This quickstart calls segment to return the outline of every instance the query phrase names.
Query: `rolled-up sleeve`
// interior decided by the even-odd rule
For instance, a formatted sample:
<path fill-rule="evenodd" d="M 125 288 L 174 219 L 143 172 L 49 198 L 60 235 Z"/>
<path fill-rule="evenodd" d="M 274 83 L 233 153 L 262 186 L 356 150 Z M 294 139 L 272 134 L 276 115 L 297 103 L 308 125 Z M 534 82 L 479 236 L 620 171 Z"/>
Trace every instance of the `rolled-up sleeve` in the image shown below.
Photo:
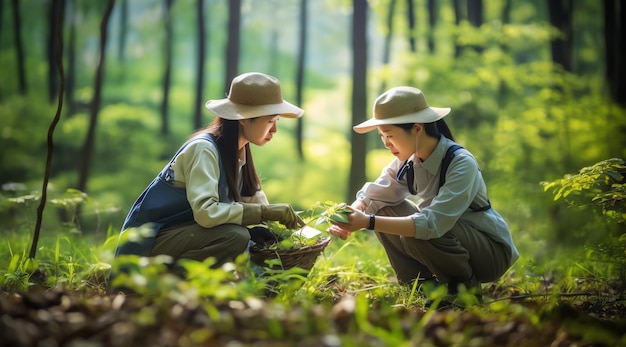
<path fill-rule="evenodd" d="M 473 157 L 465 152 L 460 152 L 453 159 L 447 171 L 445 184 L 440 188 L 438 193 L 432 200 L 430 204 L 411 216 L 415 225 L 417 239 L 430 239 L 439 238 L 451 229 L 468 209 L 480 187 L 480 177 L 478 177 L 479 172 L 477 163 Z"/>
<path fill-rule="evenodd" d="M 384 207 L 396 205 L 400 203 L 410 195 L 405 181 L 399 181 L 396 179 L 397 173 L 402 164 L 398 159 L 394 159 L 391 163 L 384 168 L 378 178 L 373 182 L 366 182 L 363 186 L 356 194 L 356 198 L 366 203 L 367 207 L 364 212 L 367 213 L 374 213 Z"/>
<path fill-rule="evenodd" d="M 214 145 L 207 141 L 196 141 L 188 146 L 178 155 L 173 164 L 176 183 L 185 185 L 187 197 L 192 209 L 195 221 L 203 227 L 208 228 L 227 223 L 241 224 L 242 220 L 243 206 L 238 203 L 224 203 L 219 201 L 219 181 L 220 173 L 218 152 Z"/>

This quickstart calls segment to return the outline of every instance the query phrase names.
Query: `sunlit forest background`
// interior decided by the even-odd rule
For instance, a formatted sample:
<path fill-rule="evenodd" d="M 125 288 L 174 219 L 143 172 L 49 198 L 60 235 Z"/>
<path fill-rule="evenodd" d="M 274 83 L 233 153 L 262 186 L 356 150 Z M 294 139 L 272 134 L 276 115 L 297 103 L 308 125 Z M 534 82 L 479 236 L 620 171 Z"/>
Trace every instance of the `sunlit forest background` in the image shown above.
<path fill-rule="evenodd" d="M 392 159 L 375 134 L 355 135 L 351 126 L 370 117 L 374 98 L 388 88 L 407 84 L 423 90 L 430 105 L 453 108 L 447 120 L 457 140 L 478 158 L 493 206 L 506 218 L 522 253 L 521 265 L 549 259 L 557 252 L 578 249 L 620 234 L 619 224 L 608 223 L 602 215 L 566 206 L 541 185 L 608 158 L 626 158 L 626 99 L 623 85 L 624 69 L 615 57 L 623 50 L 618 23 L 611 19 L 611 6 L 620 6 L 620 1 L 488 1 L 304 0 L 224 1 L 144 0 L 140 1 L 24 0 L 0 2 L 0 223 L 1 233 L 32 231 L 46 167 L 48 131 L 57 114 L 48 196 L 42 233 L 61 231 L 71 221 L 76 233 L 103 235 L 109 227 L 118 230 L 131 204 L 190 133 L 214 119 L 203 107 L 205 100 L 225 97 L 232 77 L 243 72 L 260 71 L 280 78 L 285 99 L 306 109 L 302 120 L 281 119 L 275 139 L 264 147 L 254 147 L 255 163 L 270 202 L 287 202 L 302 210 L 318 201 L 351 202 L 363 181 L 375 179 L 384 165 Z"/>

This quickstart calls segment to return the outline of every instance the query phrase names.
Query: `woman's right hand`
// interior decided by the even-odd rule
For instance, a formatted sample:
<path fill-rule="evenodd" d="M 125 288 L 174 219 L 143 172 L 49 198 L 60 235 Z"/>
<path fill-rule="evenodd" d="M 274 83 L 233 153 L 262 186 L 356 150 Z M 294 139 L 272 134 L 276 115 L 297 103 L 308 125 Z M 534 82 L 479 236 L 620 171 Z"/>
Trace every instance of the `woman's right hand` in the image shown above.
<path fill-rule="evenodd" d="M 340 239 L 345 240 L 354 232 L 350 230 L 334 223 L 329 227 L 328 231 L 330 234 L 340 238 Z M 366 203 L 360 200 L 355 200 L 350 207 L 354 210 L 362 212 L 366 209 L 367 205 Z"/>
<path fill-rule="evenodd" d="M 367 205 L 364 201 L 360 200 L 356 200 L 352 203 L 351 207 L 356 210 L 363 212 L 364 212 L 367 207 Z"/>

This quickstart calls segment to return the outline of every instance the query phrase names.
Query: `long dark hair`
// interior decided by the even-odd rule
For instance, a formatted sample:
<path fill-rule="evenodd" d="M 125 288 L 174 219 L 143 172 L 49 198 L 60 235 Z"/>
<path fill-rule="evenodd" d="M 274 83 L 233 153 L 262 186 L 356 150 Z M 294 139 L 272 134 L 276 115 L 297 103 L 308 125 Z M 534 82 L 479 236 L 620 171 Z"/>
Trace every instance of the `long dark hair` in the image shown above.
<path fill-rule="evenodd" d="M 450 140 L 455 141 L 451 131 L 443 119 L 438 120 L 430 123 L 424 123 L 424 127 L 426 134 L 434 138 L 438 138 L 442 135 Z M 407 123 L 403 124 L 397 124 L 397 126 L 407 131 L 411 129 L 415 123 Z"/>
<path fill-rule="evenodd" d="M 195 132 L 189 136 L 188 140 L 200 134 L 210 134 L 216 142 L 228 185 L 230 198 L 235 201 L 240 201 L 242 196 L 251 196 L 261 189 L 260 181 L 256 172 L 250 148 L 249 143 L 244 146 L 246 162 L 242 169 L 242 188 L 240 192 L 238 183 L 239 179 L 238 174 L 238 157 L 239 122 L 235 120 L 229 120 L 218 117 L 216 117 L 214 121 L 204 128 Z"/>

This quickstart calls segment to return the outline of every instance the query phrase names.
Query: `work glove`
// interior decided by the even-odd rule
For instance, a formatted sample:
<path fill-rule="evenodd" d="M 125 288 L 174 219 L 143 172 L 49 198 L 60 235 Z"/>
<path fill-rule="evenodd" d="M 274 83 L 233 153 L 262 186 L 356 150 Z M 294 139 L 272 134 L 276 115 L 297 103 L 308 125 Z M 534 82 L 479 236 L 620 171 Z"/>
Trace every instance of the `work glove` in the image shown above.
<path fill-rule="evenodd" d="M 262 226 L 255 226 L 248 229 L 249 233 L 252 241 L 256 243 L 260 247 L 262 247 L 276 243 L 281 241 L 278 236 L 272 232 L 267 228 Z"/>
<path fill-rule="evenodd" d="M 305 225 L 304 221 L 299 217 L 289 204 L 272 204 L 266 205 L 245 203 L 247 204 L 243 204 L 243 211 L 242 224 L 245 225 L 257 224 L 263 221 L 277 221 L 284 225 L 290 229 L 297 229 Z"/>
<path fill-rule="evenodd" d="M 271 204 L 267 205 L 261 205 L 261 216 L 262 220 L 277 221 L 281 223 L 290 229 L 297 229 L 304 226 L 306 224 L 293 209 L 289 204 Z"/>

